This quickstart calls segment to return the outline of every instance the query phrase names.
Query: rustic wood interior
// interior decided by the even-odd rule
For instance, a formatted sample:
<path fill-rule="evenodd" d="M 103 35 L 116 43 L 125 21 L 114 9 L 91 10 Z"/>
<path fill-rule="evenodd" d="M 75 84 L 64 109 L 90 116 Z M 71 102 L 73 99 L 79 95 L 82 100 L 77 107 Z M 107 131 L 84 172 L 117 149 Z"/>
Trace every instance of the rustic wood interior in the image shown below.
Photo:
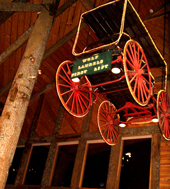
<path fill-rule="evenodd" d="M 14 185 L 6 185 L 6 188 L 53 188 L 51 185 L 59 142 L 66 142 L 71 143 L 78 142 L 78 150 L 73 171 L 70 188 L 81 188 L 88 143 L 102 141 L 97 124 L 97 111 L 100 104 L 106 98 L 102 96 L 92 105 L 89 113 L 83 118 L 76 118 L 69 114 L 63 107 L 59 99 L 56 91 L 55 76 L 58 66 L 65 60 L 76 60 L 72 53 L 72 49 L 80 16 L 84 12 L 107 2 L 109 0 L 60 0 L 59 5 L 49 7 L 40 0 L 13 0 L 15 1 L 8 0 L 4 2 L 0 0 L 0 68 L 1 72 L 0 77 L 0 104 L 2 112 L 7 99 L 13 81 L 27 45 L 28 40 L 35 23 L 42 11 L 48 9 L 50 15 L 54 15 L 54 19 L 51 31 L 43 55 L 41 64 L 38 70 L 37 76 L 31 76 L 35 83 L 31 96 L 22 128 L 19 135 L 18 146 L 24 145 L 25 149 Z M 163 189 L 170 188 L 170 142 L 166 140 L 162 137 L 157 123 L 150 123 L 146 124 L 128 125 L 128 127 L 121 130 L 121 137 L 115 146 L 111 146 L 111 151 L 106 189 L 118 188 L 119 184 L 122 147 L 124 138 L 138 138 L 147 137 L 151 138 L 151 162 L 149 187 L 154 189 L 158 188 Z M 140 16 L 158 48 L 168 64 L 169 68 L 170 56 L 170 4 L 169 0 L 161 1 L 163 0 L 131 0 L 131 2 Z M 42 179 L 40 186 L 28 186 L 24 185 L 24 181 L 33 145 L 41 145 L 46 143 L 50 144 L 49 152 Z M 162 89 L 163 79 L 162 67 L 151 68 L 151 72 L 156 80 L 156 92 Z M 84 36 L 89 32 L 85 25 L 80 34 L 81 41 L 78 45 L 86 44 L 86 39 Z M 168 79 L 167 91 L 170 97 L 169 85 Z M 89 39 L 93 41 L 93 36 L 89 35 Z M 2 129 L 0 125 L 0 138 Z M 169 70 L 168 72 L 168 78 L 169 80 Z"/>

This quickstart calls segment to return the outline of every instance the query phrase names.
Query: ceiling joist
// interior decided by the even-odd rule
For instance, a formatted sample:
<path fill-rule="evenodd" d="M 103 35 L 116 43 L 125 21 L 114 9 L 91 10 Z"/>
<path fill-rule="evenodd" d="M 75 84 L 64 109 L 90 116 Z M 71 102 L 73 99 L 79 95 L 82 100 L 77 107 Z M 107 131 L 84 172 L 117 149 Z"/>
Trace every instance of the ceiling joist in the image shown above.
<path fill-rule="evenodd" d="M 7 11 L 22 12 L 36 12 L 43 11 L 41 10 L 45 7 L 43 5 L 35 4 L 18 3 L 14 2 L 10 3 L 11 2 L 0 2 L 0 11 Z"/>

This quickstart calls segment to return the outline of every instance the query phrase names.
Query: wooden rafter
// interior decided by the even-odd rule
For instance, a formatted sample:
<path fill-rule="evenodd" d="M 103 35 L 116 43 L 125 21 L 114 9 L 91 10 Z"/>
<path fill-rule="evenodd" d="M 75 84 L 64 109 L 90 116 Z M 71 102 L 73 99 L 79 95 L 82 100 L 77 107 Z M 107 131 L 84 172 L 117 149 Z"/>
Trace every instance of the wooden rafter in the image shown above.
<path fill-rule="evenodd" d="M 94 9 L 94 6 L 92 2 L 90 1 L 92 0 L 80 0 L 80 1 L 84 7 L 88 10 L 92 9 L 93 7 Z"/>
<path fill-rule="evenodd" d="M 10 11 L 6 12 L 0 12 L 0 25 L 3 23 L 15 13 L 14 11 Z M 15 0 L 12 2 L 17 2 L 26 3 L 30 0 Z"/>
<path fill-rule="evenodd" d="M 45 60 L 47 58 L 53 53 L 57 50 L 63 45 L 70 40 L 76 35 L 77 30 L 77 26 L 62 38 L 55 44 L 51 47 L 44 53 L 43 60 Z M 44 88 L 33 96 L 32 97 L 31 99 L 33 99 L 37 97 L 43 93 L 47 92 L 48 91 L 54 86 L 55 82 L 54 80 L 53 82 L 49 84 Z M 0 96 L 2 96 L 10 89 L 13 79 L 11 80 L 5 85 L 4 86 L 0 91 Z M 86 26 L 85 22 L 84 24 L 83 22 L 81 29 L 85 28 Z"/>
<path fill-rule="evenodd" d="M 154 13 L 152 13 L 147 16 L 143 19 L 143 21 L 152 20 L 150 19 L 156 18 L 162 16 L 162 14 L 158 15 L 156 15 L 159 11 L 164 10 L 166 6 L 168 6 L 170 4 L 169 0 L 165 5 L 163 5 L 156 10 L 155 9 Z"/>
<path fill-rule="evenodd" d="M 0 2 L 0 11 L 7 11 L 22 12 L 37 12 L 41 11 L 44 7 L 43 5 L 33 4 L 20 3 L 12 2 L 13 3 L 5 2 Z"/>
<path fill-rule="evenodd" d="M 0 55 L 0 65 L 11 55 L 27 41 L 33 28 L 33 26 L 32 26 L 20 37 L 7 49 Z M 71 0 L 69 1 L 68 1 L 61 6 L 57 11 L 55 17 L 56 18 L 60 15 L 68 8 L 74 3 L 78 0 Z"/>

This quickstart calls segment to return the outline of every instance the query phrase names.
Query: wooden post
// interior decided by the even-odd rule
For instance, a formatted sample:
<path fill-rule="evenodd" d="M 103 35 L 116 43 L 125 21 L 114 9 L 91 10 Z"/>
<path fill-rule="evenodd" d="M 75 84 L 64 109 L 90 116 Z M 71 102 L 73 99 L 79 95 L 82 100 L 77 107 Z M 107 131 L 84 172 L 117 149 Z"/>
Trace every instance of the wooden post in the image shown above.
<path fill-rule="evenodd" d="M 55 125 L 53 133 L 53 140 L 50 146 L 50 147 L 46 163 L 45 168 L 44 170 L 42 179 L 41 184 L 42 187 L 46 187 L 50 185 L 52 181 L 52 177 L 54 172 L 55 166 L 55 164 L 54 166 L 57 156 L 57 141 L 55 137 L 60 134 L 59 133 L 61 127 L 62 121 L 64 114 L 65 109 L 64 108 L 61 103 L 58 111 L 58 115 L 57 116 Z"/>
<path fill-rule="evenodd" d="M 120 176 L 121 170 L 121 164 L 123 149 L 123 142 L 121 138 L 122 137 L 120 137 L 117 143 L 115 144 L 117 145 L 112 146 L 111 149 L 109 165 L 108 173 L 107 178 L 106 189 L 118 189 L 119 187 Z"/>
<path fill-rule="evenodd" d="M 88 148 L 87 141 L 83 136 L 84 133 L 89 132 L 89 128 L 92 112 L 92 108 L 91 106 L 89 113 L 84 117 L 82 127 L 81 136 L 78 147 L 75 161 L 73 171 L 71 182 L 71 188 L 80 188 L 82 184 L 83 176 L 84 174 L 85 164 L 87 153 Z"/>
<path fill-rule="evenodd" d="M 151 144 L 151 152 L 150 173 L 149 185 L 149 189 L 159 189 L 160 173 L 160 148 L 161 138 L 161 134 L 159 133 L 155 133 L 154 135 L 153 133 Z"/>
<path fill-rule="evenodd" d="M 28 166 L 30 158 L 31 158 L 32 150 L 33 148 L 31 142 L 30 143 L 31 137 L 35 137 L 35 131 L 37 127 L 38 122 L 40 114 L 44 100 L 45 96 L 46 95 L 42 94 L 39 99 L 38 102 L 34 116 L 33 120 L 32 121 L 31 128 L 30 128 L 27 140 L 25 146 L 22 156 L 20 166 L 18 170 L 17 175 L 15 181 L 15 185 L 21 185 L 23 184 L 25 179 Z"/>
<path fill-rule="evenodd" d="M 51 29 L 53 21 L 53 16 L 49 15 L 48 11 L 44 9 L 38 18 L 35 24 L 34 28 L 28 41 L 26 49 L 15 77 L 8 95 L 0 120 L 0 168 L 1 166 L 0 173 L 0 189 L 4 189 L 7 178 L 9 169 L 12 162 L 22 127 L 27 109 L 33 88 L 38 74 L 38 70 L 40 66 L 43 55 L 45 48 Z M 46 1 L 42 3 L 47 3 L 50 1 L 44 0 Z"/>

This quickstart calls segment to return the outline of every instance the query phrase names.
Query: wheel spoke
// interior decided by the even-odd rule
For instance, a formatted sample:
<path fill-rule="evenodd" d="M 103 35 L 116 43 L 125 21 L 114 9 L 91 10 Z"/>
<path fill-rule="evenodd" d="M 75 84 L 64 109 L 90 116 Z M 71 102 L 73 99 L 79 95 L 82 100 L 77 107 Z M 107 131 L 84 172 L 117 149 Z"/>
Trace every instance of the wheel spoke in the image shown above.
<path fill-rule="evenodd" d="M 79 96 L 80 98 L 86 108 L 88 108 L 88 107 L 83 98 L 80 94 Z"/>
<path fill-rule="evenodd" d="M 79 93 L 79 94 L 85 98 L 86 100 L 90 102 L 90 98 L 89 100 L 80 90 Z"/>
<path fill-rule="evenodd" d="M 142 82 L 140 82 L 140 89 L 142 101 L 142 102 L 146 101 L 144 99 L 143 90 L 144 92 Z"/>
<path fill-rule="evenodd" d="M 130 81 L 131 84 L 132 82 L 137 76 L 137 72 Z"/>
<path fill-rule="evenodd" d="M 72 81 L 68 75 L 63 67 L 62 68 L 62 69 L 64 73 L 68 80 L 72 83 Z"/>
<path fill-rule="evenodd" d="M 110 137 L 112 140 L 112 142 L 115 142 L 115 137 L 113 131 L 110 132 L 111 137 Z"/>
<path fill-rule="evenodd" d="M 61 84 L 57 84 L 61 87 L 70 88 L 72 88 L 72 86 Z"/>
<path fill-rule="evenodd" d="M 129 46 L 133 60 L 134 63 L 136 59 L 134 54 L 135 54 L 134 50 L 132 48 L 132 44 L 129 45 Z"/>
<path fill-rule="evenodd" d="M 100 117 L 100 121 L 107 123 L 105 125 L 107 125 L 108 125 L 107 120 L 101 119 Z M 101 127 L 105 126 L 104 125 L 102 126 Z"/>
<path fill-rule="evenodd" d="M 73 89 L 71 89 L 65 92 L 61 93 L 62 96 L 67 94 L 73 91 Z"/>
<path fill-rule="evenodd" d="M 149 85 L 150 84 L 148 80 L 146 80 L 146 78 L 142 76 L 142 79 Z"/>
<path fill-rule="evenodd" d="M 68 104 L 74 94 L 74 92 L 72 92 L 70 96 L 66 102 L 66 106 Z"/>
<path fill-rule="evenodd" d="M 104 136 L 107 130 L 108 130 L 109 126 L 107 126 L 103 133 Z"/>
<path fill-rule="evenodd" d="M 116 111 L 117 111 L 114 105 L 108 101 L 103 101 L 99 107 L 98 114 L 98 124 L 99 130 L 103 139 L 104 139 L 106 143 L 110 145 L 114 145 L 117 141 L 120 135 L 119 128 L 117 125 L 119 118 L 118 114 L 113 113 Z"/>
<path fill-rule="evenodd" d="M 84 110 L 80 99 L 80 96 L 77 96 L 78 98 L 79 105 L 83 114 L 84 114 Z M 83 102 L 83 101 L 82 100 L 82 102 Z"/>
<path fill-rule="evenodd" d="M 71 86 L 71 83 L 65 78 L 60 74 L 59 73 L 59 77 L 62 79 Z"/>
<path fill-rule="evenodd" d="M 135 70 L 135 68 L 133 64 L 127 59 L 125 60 L 127 61 L 131 68 Z"/>
<path fill-rule="evenodd" d="M 74 92 L 73 99 L 71 109 L 72 113 L 73 111 L 74 106 L 76 95 Z"/>
<path fill-rule="evenodd" d="M 147 105 L 151 96 L 151 78 L 150 74 L 149 67 L 147 60 L 142 48 L 141 47 L 136 41 L 130 40 L 125 44 L 125 45 L 123 58 L 124 62 L 125 75 L 128 86 L 132 95 L 136 102 L 143 106 Z"/>
<path fill-rule="evenodd" d="M 146 63 L 140 68 L 142 70 L 147 66 Z"/>
<path fill-rule="evenodd" d="M 138 84 L 138 79 L 135 80 L 134 91 L 133 89 L 134 95 L 136 93 L 136 89 Z"/>
<path fill-rule="evenodd" d="M 102 117 L 105 118 L 107 121 L 107 119 L 106 115 L 101 112 L 100 111 L 100 115 L 104 116 Z"/>
<path fill-rule="evenodd" d="M 142 90 L 146 100 L 147 98 L 146 90 L 148 93 L 148 89 L 147 89 L 145 84 L 143 83 L 141 83 L 142 89 L 144 90 Z"/>

